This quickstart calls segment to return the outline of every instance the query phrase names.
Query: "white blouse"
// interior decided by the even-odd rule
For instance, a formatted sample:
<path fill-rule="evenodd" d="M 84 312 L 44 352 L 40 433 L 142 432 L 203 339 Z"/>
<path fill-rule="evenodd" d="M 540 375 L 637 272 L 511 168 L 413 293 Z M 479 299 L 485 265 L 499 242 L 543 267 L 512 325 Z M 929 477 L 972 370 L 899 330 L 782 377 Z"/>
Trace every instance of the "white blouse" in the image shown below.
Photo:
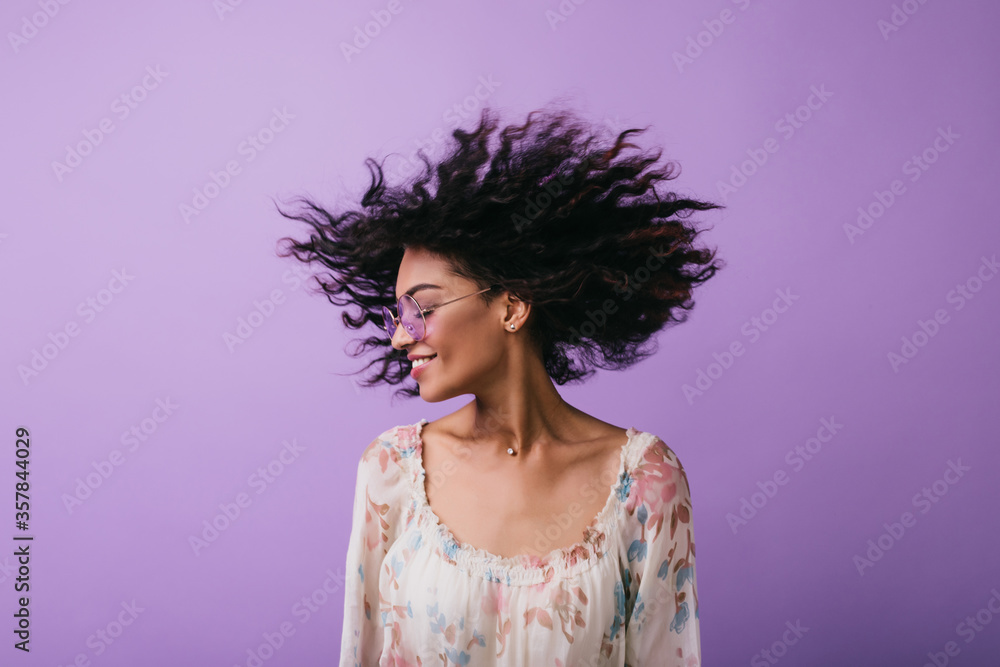
<path fill-rule="evenodd" d="M 459 542 L 431 509 L 426 497 L 420 433 L 426 418 L 413 425 L 397 426 L 382 433 L 363 453 L 358 465 L 352 528 L 348 547 L 340 666 L 433 665 L 591 667 L 656 665 L 694 667 L 700 665 L 700 643 L 690 491 L 684 470 L 673 451 L 655 435 L 630 428 L 621 451 L 619 473 L 604 506 L 585 531 L 583 541 L 540 557 L 525 554 L 504 558 Z"/>

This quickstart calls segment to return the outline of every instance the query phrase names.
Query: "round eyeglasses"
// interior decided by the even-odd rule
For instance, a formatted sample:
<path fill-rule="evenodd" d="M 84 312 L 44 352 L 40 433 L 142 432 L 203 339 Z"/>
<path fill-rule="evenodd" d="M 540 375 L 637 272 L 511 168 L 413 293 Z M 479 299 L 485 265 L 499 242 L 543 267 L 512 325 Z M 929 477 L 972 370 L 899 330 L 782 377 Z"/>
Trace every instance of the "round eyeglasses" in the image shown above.
<path fill-rule="evenodd" d="M 446 302 L 429 308 L 421 308 L 415 299 L 409 295 L 403 295 L 397 302 L 398 318 L 389 307 L 383 307 L 384 326 L 391 341 L 395 333 L 397 326 L 401 324 L 408 335 L 415 341 L 420 341 L 424 337 L 426 329 L 425 316 L 438 309 L 453 302 L 497 288 L 500 284 L 496 284 L 484 289 Z"/>

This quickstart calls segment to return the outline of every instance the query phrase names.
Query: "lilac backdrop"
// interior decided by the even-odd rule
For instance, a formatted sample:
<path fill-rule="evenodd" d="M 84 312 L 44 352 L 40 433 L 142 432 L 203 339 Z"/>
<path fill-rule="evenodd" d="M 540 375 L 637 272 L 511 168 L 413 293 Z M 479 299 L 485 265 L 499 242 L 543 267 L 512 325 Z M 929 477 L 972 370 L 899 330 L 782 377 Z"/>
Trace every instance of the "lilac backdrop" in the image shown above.
<path fill-rule="evenodd" d="M 262 665 L 335 665 L 342 621 L 344 564 L 357 459 L 372 437 L 388 427 L 451 413 L 471 397 L 431 405 L 356 386 L 339 309 L 308 291 L 292 261 L 275 257 L 275 241 L 305 229 L 278 216 L 270 202 L 308 192 L 332 206 L 354 202 L 368 181 L 363 158 L 397 152 L 386 168 L 403 175 L 420 139 L 438 156 L 441 135 L 472 124 L 487 103 L 511 123 L 559 95 L 607 130 L 652 126 L 640 139 L 683 166 L 674 188 L 725 203 L 726 210 L 698 215 L 728 266 L 701 290 L 691 320 L 659 338 L 660 353 L 630 370 L 561 389 L 567 401 L 613 424 L 654 432 L 672 446 L 687 469 L 693 492 L 703 653 L 708 665 L 993 665 L 1000 653 L 997 474 L 999 235 L 990 200 L 998 189 L 997 5 L 983 2 L 711 3 L 512 2 L 486 7 L 457 2 L 275 3 L 227 0 L 172 3 L 14 1 L 0 8 L 4 32 L 3 219 L 0 223 L 0 273 L 3 289 L 2 402 L 4 556 L 0 556 L 5 665 L 251 665 L 267 634 L 294 629 Z M 16 535 L 31 535 L 30 654 L 14 649 Z M 31 431 L 29 530 L 15 528 L 15 428 Z M 251 502 L 209 542 L 204 529 L 242 494 Z"/>

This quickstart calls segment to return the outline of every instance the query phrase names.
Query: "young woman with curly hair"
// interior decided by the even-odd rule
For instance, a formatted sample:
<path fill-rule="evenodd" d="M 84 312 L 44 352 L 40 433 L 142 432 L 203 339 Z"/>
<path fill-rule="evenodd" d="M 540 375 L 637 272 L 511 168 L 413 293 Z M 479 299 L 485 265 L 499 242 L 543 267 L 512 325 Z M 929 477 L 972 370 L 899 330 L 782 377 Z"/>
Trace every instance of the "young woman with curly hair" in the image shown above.
<path fill-rule="evenodd" d="M 657 332 L 687 319 L 693 287 L 715 274 L 714 252 L 691 245 L 699 231 L 682 219 L 718 205 L 656 192 L 656 182 L 677 177 L 670 168 L 651 170 L 661 155 L 626 154 L 631 128 L 607 143 L 570 112 L 535 110 L 522 126 L 507 126 L 490 151 L 497 120 L 486 108 L 475 131 L 454 130 L 451 153 L 434 167 L 421 152 L 427 170 L 401 185 L 386 186 L 381 165 L 368 158 L 372 181 L 358 209 L 334 214 L 304 197 L 299 211 L 281 215 L 311 225 L 309 240 L 295 241 L 280 254 L 323 265 L 330 272 L 316 278 L 332 304 L 360 309 L 341 316 L 346 326 L 372 332 L 356 355 L 375 348 L 377 371 L 365 384 L 409 384 L 399 391 L 432 403 L 471 393 L 474 399 L 445 418 L 386 429 L 360 453 L 347 561 L 340 665 L 685 665 L 701 664 L 690 489 L 684 469 L 672 449 L 650 432 L 611 425 L 566 403 L 553 385 L 580 381 L 601 368 L 624 369 L 653 352 L 643 347 Z"/>

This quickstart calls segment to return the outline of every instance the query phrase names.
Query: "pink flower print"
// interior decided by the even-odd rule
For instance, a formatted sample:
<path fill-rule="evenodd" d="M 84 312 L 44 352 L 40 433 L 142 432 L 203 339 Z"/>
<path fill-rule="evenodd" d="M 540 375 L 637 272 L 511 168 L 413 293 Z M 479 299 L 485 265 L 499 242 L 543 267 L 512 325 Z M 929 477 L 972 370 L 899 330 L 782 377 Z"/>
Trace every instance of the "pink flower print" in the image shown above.
<path fill-rule="evenodd" d="M 387 653 L 388 660 L 385 664 L 397 667 L 420 667 L 420 662 L 408 659 L 404 654 L 405 648 L 400 645 L 402 635 L 399 623 L 395 621 L 392 625 L 392 638 L 391 645 Z"/>
<path fill-rule="evenodd" d="M 400 448 L 404 456 L 408 457 L 417 453 L 421 447 L 421 443 L 417 435 L 417 425 L 409 425 L 398 428 L 396 440 L 403 446 Z"/>
<path fill-rule="evenodd" d="M 534 554 L 523 554 L 522 556 L 525 566 L 534 569 L 541 568 L 545 563 L 545 558 Z"/>
<path fill-rule="evenodd" d="M 381 447 L 379 451 L 379 463 L 381 472 L 385 474 L 390 462 L 399 467 L 401 457 L 400 452 L 393 446 L 392 441 L 384 440 L 380 442 Z M 413 452 L 413 448 L 403 449 L 403 456 L 408 456 Z"/>
<path fill-rule="evenodd" d="M 587 603 L 587 596 L 579 586 L 575 585 L 570 586 L 564 579 L 556 589 L 547 606 L 560 623 L 560 628 L 569 643 L 574 643 L 575 625 L 584 628 L 586 624 L 582 612 L 583 608 Z"/>
<path fill-rule="evenodd" d="M 505 587 L 501 586 L 490 586 L 488 592 L 483 596 L 481 608 L 484 615 L 501 615 L 509 612 L 509 598 L 505 594 Z"/>
<path fill-rule="evenodd" d="M 674 480 L 677 468 L 668 457 L 667 453 L 662 447 L 652 446 L 647 449 L 640 464 L 633 472 L 632 488 L 626 506 L 627 511 L 632 515 L 643 503 L 649 508 L 648 514 L 642 522 L 654 535 L 658 533 L 663 520 L 663 512 L 676 495 L 678 486 Z M 671 520 L 687 521 L 688 519 L 675 513 Z"/>
<path fill-rule="evenodd" d="M 372 551 L 382 543 L 388 542 L 388 537 L 387 532 L 390 526 L 384 517 L 389 511 L 391 507 L 387 504 L 378 504 L 372 501 L 371 497 L 366 490 L 365 536 L 365 546 L 368 551 Z M 378 518 L 378 524 L 373 520 L 376 515 Z"/>
<path fill-rule="evenodd" d="M 573 566 L 579 561 L 587 560 L 589 557 L 589 552 L 585 546 L 581 545 L 576 545 L 566 556 L 566 566 Z"/>

